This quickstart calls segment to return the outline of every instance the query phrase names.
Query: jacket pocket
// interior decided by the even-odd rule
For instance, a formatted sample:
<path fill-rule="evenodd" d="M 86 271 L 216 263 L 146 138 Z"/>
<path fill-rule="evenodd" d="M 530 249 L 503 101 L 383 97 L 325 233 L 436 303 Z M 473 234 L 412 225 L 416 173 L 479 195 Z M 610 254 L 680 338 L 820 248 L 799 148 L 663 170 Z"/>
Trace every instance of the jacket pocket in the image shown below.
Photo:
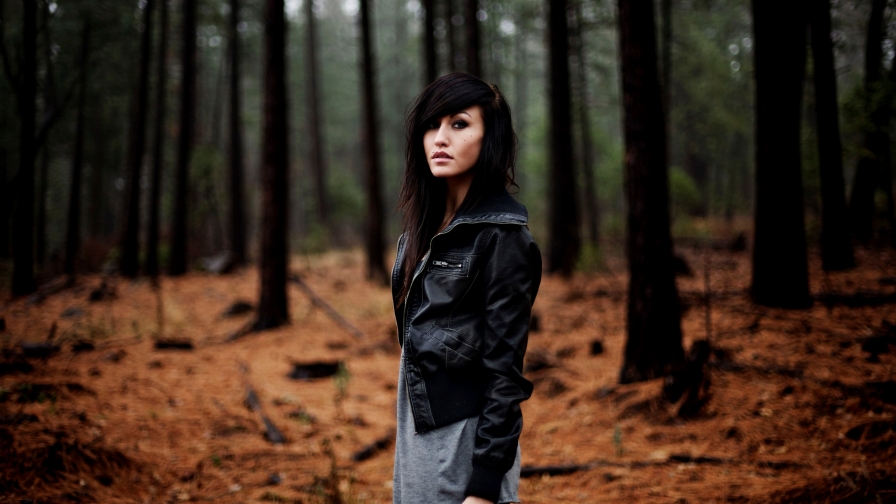
<path fill-rule="evenodd" d="M 471 263 L 471 256 L 459 254 L 438 254 L 434 255 L 428 266 L 428 271 L 437 274 L 465 277 L 469 276 Z"/>
<path fill-rule="evenodd" d="M 445 369 L 451 371 L 465 368 L 474 361 L 479 352 L 479 348 L 466 336 L 459 332 L 452 329 L 445 329 L 432 325 L 430 330 L 416 338 L 411 339 L 417 363 L 425 371 L 429 373 L 435 372 L 439 369 Z"/>

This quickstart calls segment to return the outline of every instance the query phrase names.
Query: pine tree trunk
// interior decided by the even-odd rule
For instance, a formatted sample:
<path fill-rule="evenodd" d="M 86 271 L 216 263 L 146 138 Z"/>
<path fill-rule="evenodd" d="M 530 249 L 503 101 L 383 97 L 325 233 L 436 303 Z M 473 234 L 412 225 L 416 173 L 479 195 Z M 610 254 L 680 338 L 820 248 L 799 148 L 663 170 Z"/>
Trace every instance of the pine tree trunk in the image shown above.
<path fill-rule="evenodd" d="M 238 0 L 231 0 L 230 35 L 230 68 L 231 74 L 230 85 L 230 198 L 230 211 L 231 249 L 237 265 L 243 265 L 247 262 L 245 211 L 243 183 L 244 179 L 241 110 L 241 101 L 238 20 L 239 4 Z"/>
<path fill-rule="evenodd" d="M 549 198 L 549 253 L 548 272 L 558 272 L 564 276 L 570 276 L 578 256 L 580 243 L 576 191 L 572 154 L 572 147 L 570 87 L 568 57 L 569 49 L 566 4 L 566 0 L 551 0 L 549 28 L 550 54 L 549 58 L 550 74 L 550 149 L 551 161 L 548 184 Z"/>
<path fill-rule="evenodd" d="M 46 143 L 41 151 L 39 180 L 37 202 L 37 213 L 35 231 L 35 261 L 38 267 L 44 266 L 46 255 L 46 217 L 50 153 L 50 145 Z"/>
<path fill-rule="evenodd" d="M 162 172 L 164 164 L 165 124 L 165 113 L 167 88 L 166 65 L 167 58 L 168 18 L 168 0 L 161 0 L 156 74 L 156 84 L 154 138 L 152 150 L 152 165 L 150 177 L 150 198 L 148 206 L 149 218 L 147 237 L 147 250 L 145 268 L 146 274 L 155 280 L 158 276 L 160 271 L 158 254 L 160 225 L 160 207 L 162 184 Z"/>
<path fill-rule="evenodd" d="M 262 149 L 262 214 L 260 260 L 260 273 L 261 281 L 256 330 L 263 330 L 289 323 L 286 283 L 288 263 L 288 156 L 286 78 L 286 29 L 283 0 L 265 0 L 264 57 L 263 63 L 264 81 Z"/>
<path fill-rule="evenodd" d="M 577 81 L 579 119 L 580 126 L 582 166 L 584 183 L 584 195 L 583 202 L 588 239 L 591 246 L 597 247 L 599 240 L 599 207 L 594 178 L 594 167 L 597 157 L 593 142 L 589 110 L 587 75 L 582 27 L 581 1 L 577 1 L 576 6 L 576 29 L 574 50 L 578 64 L 577 69 Z"/>
<path fill-rule="evenodd" d="M 361 0 L 360 11 L 362 55 L 361 53 L 362 95 L 362 151 L 364 155 L 365 188 L 367 197 L 367 208 L 365 225 L 367 265 L 366 275 L 369 280 L 384 284 L 389 281 L 384 264 L 383 219 L 381 187 L 379 144 L 377 130 L 376 88 L 374 70 L 373 38 L 370 15 L 370 0 Z"/>
<path fill-rule="evenodd" d="M 625 181 L 627 200 L 627 251 L 630 273 L 627 314 L 627 338 L 620 383 L 640 381 L 662 376 L 668 366 L 679 363 L 683 358 L 680 305 L 673 270 L 670 227 L 665 125 L 657 64 L 654 12 L 652 0 L 618 0 L 618 10 L 624 118 L 625 164 Z"/>
<path fill-rule="evenodd" d="M 457 71 L 457 65 L 459 57 L 457 39 L 461 31 L 455 29 L 454 18 L 456 10 L 456 0 L 444 0 L 444 15 L 446 22 L 446 29 L 447 27 L 446 37 L 448 41 L 447 63 L 446 67 L 449 73 Z M 435 65 L 437 75 L 440 67 Z"/>
<path fill-rule="evenodd" d="M 822 264 L 825 271 L 845 270 L 855 266 L 851 241 L 848 225 L 839 123 L 839 116 L 833 49 L 831 38 L 831 21 L 829 0 L 812 0 L 810 21 L 812 50 L 814 62 L 814 80 L 817 121 L 822 213 L 821 248 Z"/>
<path fill-rule="evenodd" d="M 155 0 L 146 0 L 142 19 L 143 23 L 138 82 L 131 119 L 128 164 L 129 175 L 126 192 L 126 198 L 123 207 L 125 213 L 123 231 L 121 237 L 121 252 L 120 269 L 123 276 L 133 278 L 137 276 L 139 267 L 138 258 L 139 251 L 140 205 L 140 184 L 145 142 L 145 130 L 147 110 L 151 45 L 152 12 Z"/>
<path fill-rule="evenodd" d="M 3 200 L 0 204 L 0 258 L 5 259 L 9 257 L 9 214 L 8 210 L 10 207 L 8 203 L 11 197 L 9 193 L 10 184 L 8 179 L 7 158 L 7 151 L 4 144 L 0 148 L 0 200 Z M 0 128 L 6 129 L 7 125 L 6 116 L 3 114 L 3 120 L 0 124 Z"/>
<path fill-rule="evenodd" d="M 321 127 L 320 106 L 321 100 L 319 96 L 316 33 L 316 20 L 312 8 L 313 1 L 306 2 L 307 32 L 306 46 L 308 90 L 309 112 L 309 131 L 311 135 L 311 163 L 315 186 L 315 194 L 317 206 L 317 215 L 320 225 L 328 228 L 330 218 L 329 213 L 329 204 L 327 190 L 327 170 L 324 152 L 324 142 Z"/>
<path fill-rule="evenodd" d="M 180 122 L 177 156 L 177 166 L 175 176 L 174 208 L 171 232 L 170 261 L 168 271 L 169 275 L 176 276 L 184 274 L 187 269 L 188 178 L 190 157 L 194 139 L 196 62 L 196 0 L 183 0 L 182 59 Z"/>
<path fill-rule="evenodd" d="M 666 120 L 666 131 L 669 132 L 669 126 L 671 106 L 671 98 L 672 86 L 671 81 L 672 59 L 671 55 L 672 43 L 672 0 L 661 0 L 662 32 L 662 91 L 664 112 L 664 116 Z"/>
<path fill-rule="evenodd" d="M 436 18 L 435 9 L 435 0 L 423 0 L 424 22 L 423 36 L 424 40 L 422 56 L 424 61 L 422 66 L 424 70 L 424 86 L 428 85 L 436 79 L 438 71 L 437 69 L 436 44 L 434 30 L 434 26 Z M 447 25 L 450 33 L 450 13 Z"/>
<path fill-rule="evenodd" d="M 800 149 L 801 103 L 805 61 L 807 15 L 804 1 L 783 4 L 770 0 L 753 0 L 755 48 L 754 57 L 756 88 L 756 193 L 752 284 L 751 295 L 756 304 L 789 308 L 803 308 L 813 304 L 808 289 L 807 247 L 805 235 Z"/>
<path fill-rule="evenodd" d="M 465 0 L 465 20 L 464 25 L 465 29 L 466 57 L 466 72 L 478 77 L 482 77 L 482 71 L 480 53 L 480 46 L 479 23 L 477 16 L 479 8 L 478 5 L 478 0 Z"/>
<path fill-rule="evenodd" d="M 36 77 L 36 19 L 37 1 L 24 1 L 23 5 L 22 46 L 22 58 L 20 66 L 20 85 L 18 91 L 20 126 L 19 172 L 17 176 L 16 201 L 13 213 L 13 277 L 10 291 L 14 297 L 29 294 L 36 289 L 34 274 L 34 203 L 35 119 Z"/>
<path fill-rule="evenodd" d="M 889 118 L 889 112 L 884 104 L 881 74 L 882 50 L 881 45 L 884 34 L 884 12 L 887 0 L 873 0 L 867 32 L 865 62 L 864 88 L 866 103 L 866 111 L 869 115 L 872 129 L 866 133 L 864 144 L 866 153 L 860 157 L 854 176 L 849 203 L 849 213 L 850 223 L 854 236 L 862 242 L 867 244 L 873 236 L 874 211 L 874 194 L 880 179 L 881 163 L 884 151 L 889 145 L 885 123 Z"/>
<path fill-rule="evenodd" d="M 64 263 L 64 273 L 69 276 L 69 283 L 73 282 L 76 272 L 76 262 L 80 248 L 81 236 L 80 230 L 81 224 L 81 192 L 83 165 L 84 122 L 87 80 L 89 60 L 89 45 L 90 26 L 86 22 L 83 29 L 81 55 L 81 73 L 79 77 L 79 85 L 74 149 L 67 220 L 66 247 Z"/>

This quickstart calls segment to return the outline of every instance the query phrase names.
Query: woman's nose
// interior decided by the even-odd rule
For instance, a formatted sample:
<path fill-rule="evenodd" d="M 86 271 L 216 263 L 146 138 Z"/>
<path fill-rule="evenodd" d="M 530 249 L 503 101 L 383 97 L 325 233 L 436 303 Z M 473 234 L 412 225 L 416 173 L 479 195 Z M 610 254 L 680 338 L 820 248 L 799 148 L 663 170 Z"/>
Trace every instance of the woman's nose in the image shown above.
<path fill-rule="evenodd" d="M 448 145 L 446 132 L 447 134 L 446 128 L 443 126 L 438 129 L 437 135 L 435 139 L 435 145 L 438 147 L 444 147 Z"/>

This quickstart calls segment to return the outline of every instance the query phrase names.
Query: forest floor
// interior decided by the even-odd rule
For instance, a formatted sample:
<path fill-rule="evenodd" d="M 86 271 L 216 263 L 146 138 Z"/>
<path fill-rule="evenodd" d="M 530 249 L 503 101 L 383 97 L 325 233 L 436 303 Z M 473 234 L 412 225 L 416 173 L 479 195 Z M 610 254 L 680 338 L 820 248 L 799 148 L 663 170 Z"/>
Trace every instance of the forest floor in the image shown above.
<path fill-rule="evenodd" d="M 399 353 L 388 288 L 364 283 L 360 252 L 331 252 L 320 256 L 296 256 L 290 266 L 313 291 L 365 334 L 358 338 L 339 325 L 292 282 L 289 287 L 291 325 L 226 342 L 228 336 L 250 321 L 251 313 L 228 317 L 221 315 L 236 301 L 254 302 L 259 286 L 254 267 L 224 277 L 196 272 L 180 278 L 163 278 L 158 292 L 146 280 L 126 281 L 80 276 L 76 286 L 39 298 L 7 300 L 0 305 L 4 326 L 0 364 L 0 502 L 311 502 L 376 503 L 391 501 L 394 416 Z M 521 441 L 523 466 L 580 466 L 539 473 L 521 480 L 520 495 L 524 503 L 600 502 L 896 502 L 896 254 L 891 251 L 859 251 L 857 270 L 824 275 L 815 254 L 810 264 L 811 290 L 817 301 L 812 309 L 787 311 L 756 306 L 749 301 L 750 253 L 681 249 L 695 275 L 679 277 L 678 284 L 686 309 L 682 322 L 686 348 L 706 335 L 705 271 L 709 271 L 711 336 L 708 401 L 696 415 L 683 419 L 662 396 L 663 380 L 617 385 L 625 337 L 625 268 L 621 258 L 609 258 L 603 272 L 577 274 L 569 280 L 546 276 L 534 308 L 540 326 L 530 334 L 526 376 L 536 384 L 532 398 L 523 404 L 525 424 Z M 332 377 L 301 381 L 287 377 L 295 363 L 343 361 L 344 369 Z M 21 342 L 45 342 L 50 338 L 60 350 L 46 357 L 28 357 L 42 348 L 22 347 Z M 155 349 L 159 337 L 189 340 L 195 349 Z M 273 445 L 265 437 L 262 415 L 282 432 L 287 442 Z M 261 410 L 246 407 L 247 386 L 254 388 Z M 378 441 L 365 461 L 354 461 L 353 454 Z M 593 341 L 600 340 L 603 352 L 592 355 Z"/>

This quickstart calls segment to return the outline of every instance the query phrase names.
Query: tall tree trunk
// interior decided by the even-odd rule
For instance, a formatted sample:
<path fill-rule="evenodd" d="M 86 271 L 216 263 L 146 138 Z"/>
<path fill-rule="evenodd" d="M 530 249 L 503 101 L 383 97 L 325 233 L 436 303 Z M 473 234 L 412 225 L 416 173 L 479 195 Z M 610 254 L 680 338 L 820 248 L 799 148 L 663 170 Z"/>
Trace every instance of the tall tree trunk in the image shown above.
<path fill-rule="evenodd" d="M 311 134 L 311 163 L 315 186 L 315 192 L 317 207 L 317 216 L 322 226 L 329 227 L 329 205 L 327 191 L 327 170 L 324 152 L 324 141 L 321 126 L 320 108 L 321 100 L 319 95 L 317 58 L 316 49 L 316 21 L 312 7 L 313 2 L 306 1 L 307 33 L 306 46 L 308 90 L 309 112 L 309 130 Z"/>
<path fill-rule="evenodd" d="M 465 20 L 464 25 L 465 29 L 466 67 L 466 72 L 478 77 L 482 77 L 482 71 L 480 53 L 480 45 L 479 22 L 477 16 L 479 9 L 479 0 L 465 0 Z"/>
<path fill-rule="evenodd" d="M 597 157 L 593 142 L 589 110 L 587 75 L 582 27 L 581 1 L 576 1 L 576 32 L 573 38 L 575 42 L 574 51 L 578 63 L 577 68 L 577 85 L 579 108 L 579 116 L 581 143 L 582 168 L 584 181 L 584 195 L 583 202 L 588 239 L 591 246 L 596 247 L 599 241 L 599 209 L 594 177 L 594 167 Z"/>
<path fill-rule="evenodd" d="M 230 195 L 230 213 L 231 249 L 237 265 L 243 265 L 247 262 L 245 211 L 243 185 L 244 178 L 241 112 L 241 103 L 238 20 L 239 0 L 231 0 L 230 35 L 230 69 L 231 73 L 230 84 Z"/>
<path fill-rule="evenodd" d="M 84 122 L 87 80 L 89 61 L 89 40 L 90 28 L 89 21 L 85 21 L 82 37 L 81 58 L 81 73 L 79 77 L 79 85 L 74 149 L 67 220 L 66 244 L 64 264 L 64 273 L 69 276 L 69 283 L 73 283 L 76 272 L 76 262 L 79 252 L 81 237 L 80 229 L 81 225 L 81 188 L 83 165 Z"/>
<path fill-rule="evenodd" d="M 564 276 L 570 276 L 577 260 L 580 245 L 579 228 L 579 220 L 577 208 L 572 150 L 570 87 L 568 57 L 568 34 L 566 0 L 550 0 L 549 43 L 550 48 L 549 65 L 551 163 L 548 182 L 549 198 L 549 253 L 548 272 L 560 272 Z"/>
<path fill-rule="evenodd" d="M 36 19 L 37 1 L 24 1 L 23 5 L 22 46 L 22 55 L 18 93 L 20 127 L 19 172 L 17 176 L 16 201 L 13 213 L 13 276 L 11 290 L 13 297 L 29 294 L 35 290 L 34 267 L 34 188 L 35 130 L 36 64 Z"/>
<path fill-rule="evenodd" d="M 162 172 L 164 164 L 165 120 L 167 85 L 166 71 L 168 27 L 168 0 L 160 0 L 161 5 L 159 23 L 159 30 L 156 75 L 156 83 L 154 137 L 152 152 L 152 165 L 150 177 L 150 198 L 148 206 L 149 216 L 149 222 L 147 236 L 147 250 L 145 266 L 145 271 L 151 278 L 156 279 L 159 274 L 159 259 L 158 255 L 160 224 L 160 207 L 162 183 Z"/>
<path fill-rule="evenodd" d="M 44 265 L 46 257 L 46 214 L 50 157 L 50 145 L 46 143 L 41 151 L 39 181 L 37 196 L 37 213 L 35 231 L 35 258 L 37 266 L 41 267 Z"/>
<path fill-rule="evenodd" d="M 434 31 L 436 18 L 435 7 L 435 0 L 423 0 L 424 17 L 425 17 L 423 33 L 424 42 L 422 55 L 423 59 L 424 77 L 424 86 L 428 85 L 436 79 L 438 71 L 436 52 L 436 44 Z M 451 21 L 450 18 L 450 8 L 449 6 L 448 22 L 446 26 L 450 32 Z M 450 59 L 454 55 L 448 55 Z"/>
<path fill-rule="evenodd" d="M 812 0 L 810 18 L 812 50 L 814 62 L 814 80 L 818 138 L 819 166 L 822 212 L 821 251 L 823 270 L 830 271 L 849 269 L 855 266 L 848 224 L 844 182 L 837 93 L 831 30 L 830 0 Z"/>
<path fill-rule="evenodd" d="M 869 242 L 873 234 L 874 210 L 874 194 L 880 179 L 881 162 L 889 143 L 886 130 L 889 114 L 884 103 L 881 71 L 882 61 L 882 39 L 884 35 L 884 11 L 888 0 L 873 0 L 866 38 L 864 87 L 866 104 L 865 109 L 870 118 L 872 131 L 867 132 L 864 141 L 866 153 L 860 157 L 854 176 L 849 204 L 849 217 L 852 230 L 856 238 L 865 243 Z"/>
<path fill-rule="evenodd" d="M 782 4 L 768 0 L 753 0 L 754 38 L 755 42 L 754 57 L 756 89 L 756 191 L 753 262 L 751 293 L 754 302 L 762 305 L 790 308 L 804 308 L 812 304 L 808 286 L 807 248 L 805 234 L 800 149 L 801 103 L 805 61 L 807 14 L 803 0 Z"/>
<path fill-rule="evenodd" d="M 680 305 L 674 277 L 670 228 L 665 126 L 660 85 L 658 76 L 653 5 L 652 0 L 618 0 L 618 10 L 624 118 L 625 159 L 625 181 L 627 200 L 627 251 L 630 274 L 627 313 L 627 338 L 620 382 L 626 383 L 654 378 L 663 375 L 667 367 L 683 360 Z"/>
<path fill-rule="evenodd" d="M 9 257 L 9 223 L 8 202 L 11 197 L 10 190 L 10 184 L 8 179 L 7 166 L 8 160 L 6 146 L 0 144 L 0 198 L 4 202 L 0 204 L 0 258 L 5 259 Z M 0 127 L 6 132 L 7 125 L 6 114 L 0 114 L 2 121 Z"/>
<path fill-rule="evenodd" d="M 459 57 L 457 39 L 459 35 L 460 31 L 455 29 L 454 17 L 456 12 L 456 0 L 444 0 L 444 14 L 446 22 L 446 36 L 448 40 L 447 65 L 446 65 L 448 72 L 453 72 L 457 71 L 457 65 Z M 438 74 L 438 65 L 436 65 L 436 71 Z M 464 16 L 460 16 L 461 21 Z"/>
<path fill-rule="evenodd" d="M 180 122 L 175 180 L 174 208 L 171 232 L 170 261 L 168 271 L 169 275 L 175 276 L 184 274 L 187 269 L 187 260 L 188 178 L 190 157 L 194 139 L 196 60 L 196 0 L 183 0 L 182 35 L 183 52 L 182 59 Z"/>
<path fill-rule="evenodd" d="M 383 219 L 380 158 L 377 123 L 376 90 L 374 67 L 373 37 L 371 26 L 370 6 L 371 0 L 361 0 L 360 10 L 361 36 L 361 62 L 362 86 L 361 90 L 362 112 L 362 151 L 364 155 L 365 186 L 367 198 L 367 207 L 365 228 L 366 240 L 367 269 L 366 274 L 368 279 L 384 284 L 389 280 L 384 264 Z"/>
<path fill-rule="evenodd" d="M 142 169 L 145 140 L 145 130 L 147 110 L 151 45 L 152 12 L 155 0 L 146 0 L 143 16 L 141 50 L 138 81 L 130 127 L 130 139 L 128 159 L 129 176 L 126 193 L 126 199 L 123 207 L 125 214 L 123 231 L 121 237 L 121 254 L 120 269 L 123 276 L 134 278 L 138 273 L 139 236 L 140 220 L 140 181 Z"/>
<path fill-rule="evenodd" d="M 664 116 L 666 121 L 666 131 L 669 132 L 669 122 L 671 119 L 671 98 L 672 86 L 671 79 L 672 59 L 671 55 L 672 43 L 672 0 L 661 0 L 662 32 L 662 89 Z"/>
<path fill-rule="evenodd" d="M 105 198 L 104 191 L 105 184 L 104 179 L 105 174 L 107 139 L 105 135 L 104 119 L 101 109 L 102 105 L 98 105 L 93 111 L 94 119 L 92 127 L 93 146 L 91 154 L 91 162 L 90 179 L 88 191 L 87 214 L 87 226 L 89 235 L 93 238 L 105 238 L 104 221 L 103 215 Z"/>
<path fill-rule="evenodd" d="M 255 324 L 255 330 L 263 330 L 289 323 L 286 283 L 288 263 L 288 190 L 288 141 L 286 85 L 286 29 L 283 0 L 265 0 L 264 57 L 264 73 L 262 179 L 263 188 L 260 263 L 260 298 L 258 306 L 258 319 Z"/>

